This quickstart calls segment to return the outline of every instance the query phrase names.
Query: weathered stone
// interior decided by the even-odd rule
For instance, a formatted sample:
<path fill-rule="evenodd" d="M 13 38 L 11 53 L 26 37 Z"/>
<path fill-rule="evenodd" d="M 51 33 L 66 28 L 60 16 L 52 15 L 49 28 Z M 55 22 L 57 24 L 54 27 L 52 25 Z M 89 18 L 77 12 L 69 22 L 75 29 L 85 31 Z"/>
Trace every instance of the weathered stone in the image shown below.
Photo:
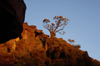
<path fill-rule="evenodd" d="M 41 30 L 36 29 L 36 27 L 29 26 L 27 25 L 29 24 L 25 23 L 23 25 L 24 28 L 23 31 L 21 35 L 22 35 L 22 39 L 19 39 L 19 37 L 15 38 L 17 39 L 12 39 L 2 44 L 0 44 L 0 66 L 24 66 L 22 65 L 29 66 L 100 66 L 100 62 L 91 58 L 90 56 L 89 58 L 88 52 L 84 51 L 83 51 L 78 48 L 73 47 L 72 45 L 68 43 L 64 40 L 62 39 L 64 38 L 56 38 L 58 37 L 49 38 L 49 36 L 44 34 Z M 39 33 L 35 38 L 36 33 L 35 32 Z"/>
<path fill-rule="evenodd" d="M 8 53 L 13 52 L 14 51 L 16 47 L 16 43 L 15 39 L 12 39 L 10 40 L 6 42 L 5 41 L 5 45 L 7 48 Z"/>
<path fill-rule="evenodd" d="M 21 35 L 23 39 L 27 39 L 31 37 L 34 38 L 35 38 L 35 31 L 37 31 L 36 26 L 31 25 L 33 26 L 29 26 L 27 22 L 26 22 L 24 23 L 23 24 L 23 33 L 22 31 Z"/>
<path fill-rule="evenodd" d="M 23 30 L 23 25 L 25 14 L 26 6 L 23 0 L 0 0 L 0 22 L 1 20 L 0 25 L 0 43 L 3 43 L 11 39 L 17 38 L 17 37 L 21 35 L 21 33 Z"/>

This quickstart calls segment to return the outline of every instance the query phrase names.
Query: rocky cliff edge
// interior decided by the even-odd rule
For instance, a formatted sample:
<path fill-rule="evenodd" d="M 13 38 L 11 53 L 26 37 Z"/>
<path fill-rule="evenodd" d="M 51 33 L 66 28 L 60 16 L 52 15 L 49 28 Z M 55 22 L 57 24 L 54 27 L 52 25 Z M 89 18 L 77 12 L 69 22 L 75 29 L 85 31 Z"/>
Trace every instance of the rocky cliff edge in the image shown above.
<path fill-rule="evenodd" d="M 42 31 L 43 30 L 38 30 L 35 25 L 30 26 L 26 23 L 24 23 L 23 26 L 23 32 L 21 34 L 22 37 L 18 37 L 14 39 L 12 39 L 4 43 L 0 44 L 0 66 L 9 66 L 7 65 L 14 66 L 100 66 L 100 62 L 90 57 L 89 56 L 87 52 L 88 51 L 83 51 L 78 48 L 73 46 L 65 41 L 65 40 L 62 39 L 64 38 L 59 38 L 55 37 L 53 38 L 49 38 L 49 35 L 45 35 Z"/>

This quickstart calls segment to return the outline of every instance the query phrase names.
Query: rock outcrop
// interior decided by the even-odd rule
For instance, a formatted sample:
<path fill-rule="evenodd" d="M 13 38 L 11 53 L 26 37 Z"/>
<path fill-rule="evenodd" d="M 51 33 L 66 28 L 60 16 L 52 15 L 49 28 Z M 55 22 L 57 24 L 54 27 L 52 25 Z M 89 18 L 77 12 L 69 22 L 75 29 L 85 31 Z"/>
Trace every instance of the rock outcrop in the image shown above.
<path fill-rule="evenodd" d="M 17 37 L 21 35 L 21 33 L 23 30 L 23 24 L 25 16 L 26 5 L 25 4 L 23 0 L 0 0 L 0 43 L 3 43 L 11 39 L 17 38 Z"/>
<path fill-rule="evenodd" d="M 38 30 L 35 25 L 30 26 L 26 23 L 24 23 L 23 26 L 23 32 L 21 34 L 22 38 L 20 40 L 18 36 L 16 39 L 12 39 L 2 44 L 0 44 L 0 66 L 100 66 L 100 62 L 90 57 L 89 56 L 87 51 L 83 51 L 68 43 L 64 40 L 62 39 L 64 38 L 56 38 L 58 37 L 49 38 L 49 36 L 44 34 L 42 31 L 43 30 Z"/>

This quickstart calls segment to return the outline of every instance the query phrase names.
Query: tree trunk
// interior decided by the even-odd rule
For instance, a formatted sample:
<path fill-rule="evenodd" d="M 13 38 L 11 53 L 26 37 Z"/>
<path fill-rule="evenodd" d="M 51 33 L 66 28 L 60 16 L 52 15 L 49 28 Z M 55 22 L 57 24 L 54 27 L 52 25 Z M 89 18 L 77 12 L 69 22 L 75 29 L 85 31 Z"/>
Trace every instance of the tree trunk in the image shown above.
<path fill-rule="evenodd" d="M 50 31 L 51 38 L 52 38 L 57 35 L 52 31 Z"/>

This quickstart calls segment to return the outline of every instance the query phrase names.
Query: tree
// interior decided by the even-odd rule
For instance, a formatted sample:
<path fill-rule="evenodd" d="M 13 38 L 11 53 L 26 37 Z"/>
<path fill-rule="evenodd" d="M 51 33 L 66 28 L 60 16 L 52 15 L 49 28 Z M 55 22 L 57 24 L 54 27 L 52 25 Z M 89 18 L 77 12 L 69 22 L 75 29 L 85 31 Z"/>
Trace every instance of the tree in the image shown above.
<path fill-rule="evenodd" d="M 69 44 L 72 44 L 76 41 L 74 40 L 69 39 L 67 40 L 71 43 Z"/>
<path fill-rule="evenodd" d="M 55 20 L 55 24 L 53 23 L 49 24 L 47 24 L 51 22 L 50 21 L 49 19 L 44 19 L 43 22 L 43 27 L 47 29 L 48 30 L 49 30 L 51 37 L 51 38 L 55 36 L 56 36 L 56 34 L 57 32 L 63 35 L 65 32 L 66 31 L 61 32 L 68 23 L 69 22 L 66 22 L 70 20 L 65 18 L 67 17 L 63 18 L 63 16 L 55 16 L 53 19 Z"/>
<path fill-rule="evenodd" d="M 81 48 L 81 46 L 79 44 L 77 45 L 72 44 L 76 41 L 74 40 L 68 39 L 68 40 L 70 43 L 72 45 L 76 48 Z"/>

